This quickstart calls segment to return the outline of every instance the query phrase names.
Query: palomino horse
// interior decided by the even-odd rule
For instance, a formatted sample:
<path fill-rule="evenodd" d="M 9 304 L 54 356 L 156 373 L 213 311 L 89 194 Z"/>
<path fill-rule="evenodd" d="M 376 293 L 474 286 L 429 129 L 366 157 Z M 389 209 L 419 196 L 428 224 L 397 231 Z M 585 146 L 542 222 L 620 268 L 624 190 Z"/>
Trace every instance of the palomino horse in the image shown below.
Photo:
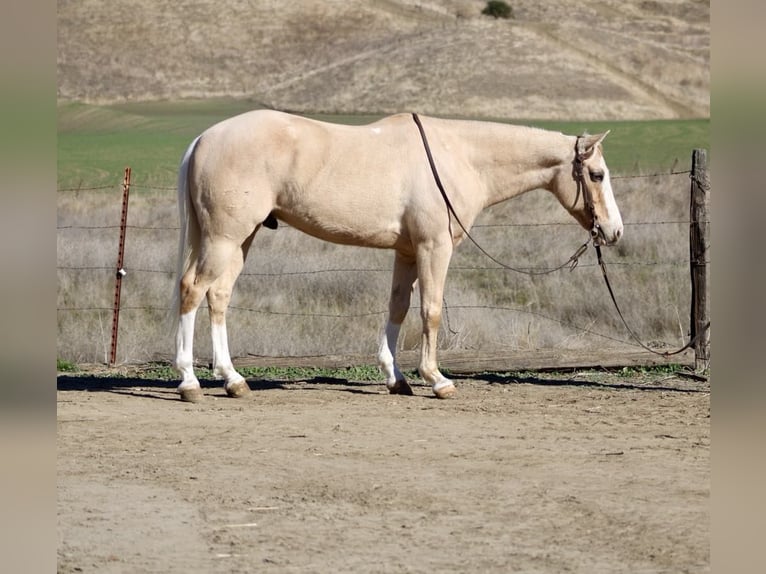
<path fill-rule="evenodd" d="M 275 228 L 279 220 L 317 238 L 337 243 L 395 250 L 395 257 L 387 323 L 382 331 L 377 358 L 390 393 L 413 394 L 395 359 L 398 334 L 410 304 L 412 290 L 417 278 L 421 300 L 422 344 L 418 373 L 440 399 L 454 395 L 455 387 L 438 369 L 436 353 L 444 286 L 451 255 L 483 208 L 540 187 L 552 192 L 561 204 L 601 245 L 616 243 L 624 229 L 600 145 L 606 134 L 575 137 L 539 129 L 488 122 L 420 118 L 438 171 L 433 173 L 413 114 L 394 115 L 365 126 L 336 125 L 274 111 L 259 110 L 232 117 L 211 127 L 191 143 L 181 162 L 178 187 L 181 228 L 176 305 L 178 316 L 175 366 L 184 378 L 177 389 L 184 400 L 195 401 L 202 399 L 201 386 L 193 371 L 193 339 L 196 310 L 206 295 L 211 325 L 214 376 L 223 379 L 226 393 L 237 398 L 250 390 L 245 380 L 233 367 L 228 347 L 225 316 L 232 290 L 256 233 L 263 226 Z M 436 172 L 445 186 L 448 200 L 436 187 Z"/>

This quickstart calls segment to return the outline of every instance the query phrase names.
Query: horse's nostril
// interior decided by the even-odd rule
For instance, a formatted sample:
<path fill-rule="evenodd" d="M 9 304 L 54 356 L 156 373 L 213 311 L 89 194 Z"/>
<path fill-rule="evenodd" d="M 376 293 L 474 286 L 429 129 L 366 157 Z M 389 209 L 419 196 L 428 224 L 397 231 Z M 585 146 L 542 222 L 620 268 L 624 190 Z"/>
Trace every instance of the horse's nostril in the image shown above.
<path fill-rule="evenodd" d="M 618 241 L 621 237 L 623 233 L 623 229 L 622 228 L 618 228 L 615 232 L 615 241 Z"/>

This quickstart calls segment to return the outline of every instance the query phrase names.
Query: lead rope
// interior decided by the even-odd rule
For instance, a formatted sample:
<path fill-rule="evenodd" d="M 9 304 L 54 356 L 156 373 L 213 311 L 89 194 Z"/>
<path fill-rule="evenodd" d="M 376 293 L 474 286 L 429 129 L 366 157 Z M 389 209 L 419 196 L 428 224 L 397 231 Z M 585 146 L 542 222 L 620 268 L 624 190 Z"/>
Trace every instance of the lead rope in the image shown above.
<path fill-rule="evenodd" d="M 430 148 L 426 135 L 418 114 L 412 113 L 413 119 L 418 128 L 426 153 L 428 160 L 434 179 L 448 209 L 448 214 L 452 215 L 468 239 L 488 258 L 503 268 L 516 272 L 532 276 L 544 275 L 552 273 L 569 265 L 570 271 L 574 270 L 579 262 L 579 258 L 587 249 L 589 241 L 582 244 L 568 260 L 557 267 L 540 271 L 533 271 L 516 268 L 500 261 L 489 253 L 475 240 L 461 221 L 456 212 L 447 194 L 439 176 Z"/>
<path fill-rule="evenodd" d="M 696 344 L 700 337 L 707 331 L 710 326 L 710 320 L 705 324 L 701 330 L 682 347 L 673 351 L 659 351 L 650 347 L 643 343 L 631 328 L 624 317 L 619 305 L 618 304 L 612 287 L 607 274 L 606 265 L 603 259 L 600 246 L 594 242 L 594 246 L 597 254 L 597 259 L 607 288 L 615 308 L 624 326 L 633 339 L 644 349 L 654 354 L 667 357 L 679 354 Z"/>
<path fill-rule="evenodd" d="M 484 255 L 497 264 L 506 269 L 529 275 L 545 275 L 559 270 L 568 265 L 570 266 L 570 271 L 574 270 L 579 262 L 579 258 L 587 249 L 588 245 L 592 240 L 597 256 L 597 260 L 613 304 L 624 326 L 633 339 L 644 349 L 654 354 L 667 357 L 679 354 L 696 344 L 698 340 L 710 327 L 709 320 L 701 330 L 682 347 L 673 351 L 659 351 L 650 347 L 642 342 L 627 322 L 621 310 L 608 277 L 606 265 L 603 259 L 600 246 L 596 240 L 598 236 L 598 225 L 592 198 L 586 182 L 582 168 L 582 155 L 579 136 L 576 142 L 574 175 L 578 188 L 578 194 L 582 193 L 585 204 L 591 211 L 593 218 L 593 228 L 590 233 L 591 238 L 578 248 L 574 254 L 564 263 L 555 268 L 537 272 L 524 270 L 512 267 L 498 260 L 487 252 L 470 234 L 457 215 L 440 179 L 421 121 L 416 113 L 412 113 L 413 119 L 418 128 L 436 184 L 446 204 L 448 211 L 454 218 L 466 236 Z"/>

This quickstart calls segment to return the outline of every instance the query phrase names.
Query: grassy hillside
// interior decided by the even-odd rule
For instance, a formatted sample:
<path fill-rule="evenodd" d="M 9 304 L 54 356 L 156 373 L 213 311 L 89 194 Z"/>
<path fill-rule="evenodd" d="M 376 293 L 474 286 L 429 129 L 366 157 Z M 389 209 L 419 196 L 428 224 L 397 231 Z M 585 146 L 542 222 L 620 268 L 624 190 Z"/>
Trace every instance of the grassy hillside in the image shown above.
<path fill-rule="evenodd" d="M 257 0 L 200 0 L 177 2 L 166 0 L 86 0 L 58 3 L 58 95 L 61 100 L 106 103 L 188 98 L 237 97 L 288 111 L 337 113 L 386 113 L 405 110 L 436 114 L 513 118 L 612 120 L 707 117 L 709 113 L 710 8 L 707 0 L 548 0 L 510 0 L 514 17 L 505 21 L 481 15 L 485 0 Z"/>

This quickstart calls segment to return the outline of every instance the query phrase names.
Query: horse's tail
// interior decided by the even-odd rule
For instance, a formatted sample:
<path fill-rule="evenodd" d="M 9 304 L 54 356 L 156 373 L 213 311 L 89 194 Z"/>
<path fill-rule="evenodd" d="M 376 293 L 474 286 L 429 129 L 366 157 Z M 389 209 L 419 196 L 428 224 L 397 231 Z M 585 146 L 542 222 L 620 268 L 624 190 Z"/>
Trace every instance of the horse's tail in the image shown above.
<path fill-rule="evenodd" d="M 180 312 L 181 299 L 180 294 L 180 281 L 192 264 L 196 257 L 199 244 L 200 229 L 191 200 L 189 190 L 189 165 L 200 136 L 198 136 L 189 145 L 180 164 L 177 187 L 180 224 L 180 229 L 176 273 L 171 310 L 172 329 L 176 329 Z"/>

